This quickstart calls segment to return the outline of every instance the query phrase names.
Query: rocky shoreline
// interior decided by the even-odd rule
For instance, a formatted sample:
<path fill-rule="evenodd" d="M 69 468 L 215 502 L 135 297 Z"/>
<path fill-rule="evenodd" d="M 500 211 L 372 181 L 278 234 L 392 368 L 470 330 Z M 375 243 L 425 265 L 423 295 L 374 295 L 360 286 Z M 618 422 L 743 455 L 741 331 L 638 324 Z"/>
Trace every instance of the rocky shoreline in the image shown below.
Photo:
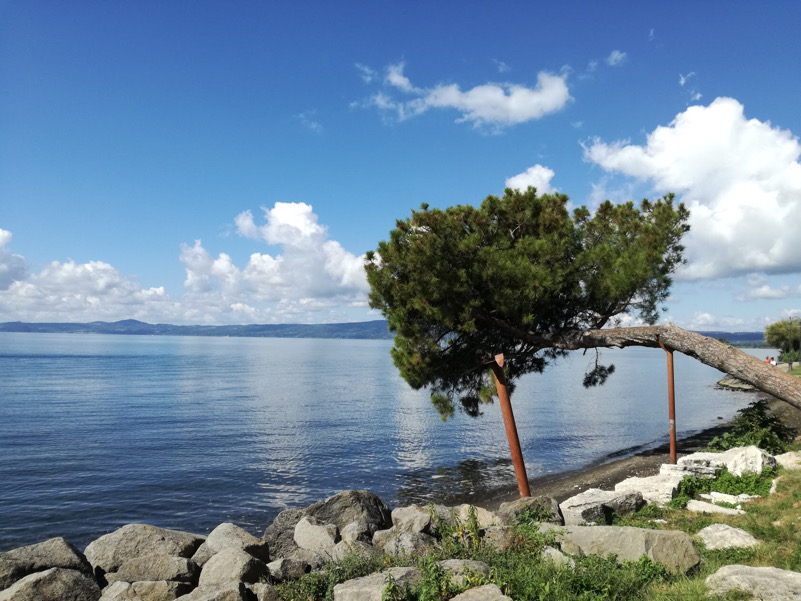
<path fill-rule="evenodd" d="M 681 458 L 678 465 L 662 465 L 657 475 L 631 477 L 617 483 L 612 490 L 588 489 L 562 501 L 543 495 L 502 503 L 494 511 L 465 504 L 452 507 L 437 505 L 392 508 L 369 491 L 344 491 L 310 506 L 283 510 L 259 539 L 231 523 L 223 523 L 206 536 L 132 523 L 96 539 L 82 552 L 61 537 L 0 554 L 0 601 L 45 601 L 67 599 L 74 601 L 279 601 L 275 584 L 299 578 L 353 553 L 412 558 L 440 545 L 443 537 L 462 529 L 478 543 L 501 551 L 512 544 L 521 515 L 535 516 L 541 532 L 551 532 L 557 545 L 543 549 L 550 561 L 569 565 L 573 556 L 614 554 L 620 562 L 647 557 L 674 574 L 687 574 L 702 561 L 694 539 L 686 532 L 600 525 L 608 513 L 634 513 L 647 503 L 664 504 L 674 497 L 684 476 L 712 477 L 724 466 L 735 476 L 781 464 L 787 469 L 801 469 L 801 451 L 775 458 L 757 447 L 743 447 L 720 453 L 694 453 Z M 724 591 L 734 583 L 743 590 L 757 589 L 766 576 L 772 579 L 772 594 L 785 589 L 789 596 L 771 598 L 801 598 L 801 574 L 777 569 L 726 566 L 725 574 L 712 574 L 706 581 L 712 590 Z M 392 568 L 340 583 L 333 588 L 335 601 L 381 600 L 386 584 L 414 587 L 421 579 L 420 569 L 410 566 Z M 440 561 L 440 568 L 468 589 L 452 598 L 456 601 L 508 599 L 494 583 L 469 588 L 465 574 L 489 575 L 490 566 L 476 561 L 453 559 Z M 696 535 L 705 545 L 726 548 L 758 544 L 747 532 L 715 523 Z M 729 506 L 749 499 L 724 497 L 722 505 L 700 501 L 694 510 L 712 514 L 739 511 Z"/>

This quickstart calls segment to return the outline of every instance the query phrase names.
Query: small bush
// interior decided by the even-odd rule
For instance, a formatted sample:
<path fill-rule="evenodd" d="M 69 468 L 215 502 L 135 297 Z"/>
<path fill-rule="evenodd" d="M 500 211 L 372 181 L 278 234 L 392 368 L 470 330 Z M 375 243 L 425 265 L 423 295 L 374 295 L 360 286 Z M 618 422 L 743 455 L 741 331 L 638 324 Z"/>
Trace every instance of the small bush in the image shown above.
<path fill-rule="evenodd" d="M 754 445 L 773 454 L 782 453 L 787 449 L 787 445 L 793 440 L 796 432 L 782 423 L 780 419 L 769 410 L 767 401 L 763 399 L 753 402 L 747 407 L 739 411 L 733 422 L 731 431 L 713 439 L 708 446 L 709 450 L 724 451 L 734 447 Z"/>
<path fill-rule="evenodd" d="M 776 474 L 776 470 L 767 467 L 759 474 L 747 472 L 740 476 L 734 476 L 724 467 L 716 478 L 712 479 L 695 477 L 695 476 L 685 478 L 680 484 L 678 494 L 667 506 L 673 508 L 684 508 L 689 500 L 696 498 L 699 494 L 706 494 L 714 491 L 732 495 L 747 494 L 765 496 L 769 493 L 772 481 Z"/>

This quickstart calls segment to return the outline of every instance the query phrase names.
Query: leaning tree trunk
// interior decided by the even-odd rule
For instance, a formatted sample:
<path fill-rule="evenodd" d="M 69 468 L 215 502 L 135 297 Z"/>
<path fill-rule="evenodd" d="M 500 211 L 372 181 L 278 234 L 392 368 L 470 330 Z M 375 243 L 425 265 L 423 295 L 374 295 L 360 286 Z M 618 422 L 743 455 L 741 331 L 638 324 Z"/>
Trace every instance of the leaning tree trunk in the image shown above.
<path fill-rule="evenodd" d="M 542 346 L 571 350 L 604 347 L 624 347 L 633 346 L 660 347 L 660 342 L 669 349 L 680 352 L 750 384 L 801 410 L 801 380 L 758 359 L 720 341 L 691 332 L 670 323 L 659 326 L 589 330 L 558 334 L 550 340 L 541 339 Z"/>

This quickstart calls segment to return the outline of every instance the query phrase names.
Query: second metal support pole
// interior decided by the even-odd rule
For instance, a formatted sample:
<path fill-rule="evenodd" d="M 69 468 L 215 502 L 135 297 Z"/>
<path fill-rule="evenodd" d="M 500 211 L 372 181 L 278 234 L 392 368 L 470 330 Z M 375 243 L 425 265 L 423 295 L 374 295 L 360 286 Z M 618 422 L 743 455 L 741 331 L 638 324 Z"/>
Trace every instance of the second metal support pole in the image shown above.
<path fill-rule="evenodd" d="M 670 458 L 671 464 L 677 464 L 676 437 L 675 408 L 674 374 L 673 351 L 665 347 L 660 340 L 660 346 L 667 354 L 668 386 L 669 414 L 669 429 L 670 451 Z"/>

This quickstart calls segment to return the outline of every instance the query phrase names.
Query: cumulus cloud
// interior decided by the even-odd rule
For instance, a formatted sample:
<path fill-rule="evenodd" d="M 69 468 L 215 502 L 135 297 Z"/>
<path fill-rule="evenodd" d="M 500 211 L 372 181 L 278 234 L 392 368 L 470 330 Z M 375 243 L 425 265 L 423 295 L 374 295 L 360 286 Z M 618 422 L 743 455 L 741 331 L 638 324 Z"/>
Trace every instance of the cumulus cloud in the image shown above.
<path fill-rule="evenodd" d="M 535 164 L 524 172 L 507 179 L 505 183 L 505 187 L 523 191 L 527 190 L 529 186 L 534 186 L 539 194 L 551 194 L 557 190 L 551 184 L 551 180 L 555 174 L 553 170 L 540 164 Z"/>
<path fill-rule="evenodd" d="M 404 63 L 387 66 L 384 83 L 390 91 L 380 90 L 367 101 L 354 106 L 370 106 L 393 115 L 398 120 L 403 121 L 435 108 L 458 110 L 462 116 L 456 121 L 473 123 L 474 127 L 488 125 L 498 127 L 509 126 L 540 118 L 563 108 L 570 98 L 565 76 L 559 76 L 544 72 L 538 73 L 536 86 L 532 88 L 517 84 L 505 83 L 490 83 L 463 90 L 458 84 L 440 85 L 426 89 L 415 86 L 404 73 Z M 394 90 L 404 93 L 403 99 L 397 99 L 390 93 Z"/>
<path fill-rule="evenodd" d="M 184 293 L 172 300 L 162 287 L 144 287 L 106 262 L 52 261 L 37 274 L 27 275 L 25 260 L 8 249 L 12 234 L 0 229 L 0 273 L 8 285 L 0 289 L 0 321 L 110 321 L 132 318 L 152 322 L 211 324 L 254 322 L 266 323 L 348 321 L 352 310 L 366 308 L 368 287 L 364 270 L 364 259 L 349 252 L 337 241 L 329 239 L 327 228 L 320 224 L 311 206 L 303 203 L 276 203 L 273 207 L 263 209 L 264 221 L 257 223 L 250 211 L 241 212 L 234 220 L 239 235 L 278 247 L 281 251 L 272 255 L 265 252 L 253 252 L 244 266 L 237 266 L 229 254 L 222 252 L 212 255 L 199 240 L 181 246 L 178 258 L 185 270 Z"/>
<path fill-rule="evenodd" d="M 6 290 L 16 281 L 21 280 L 27 275 L 27 263 L 22 255 L 12 254 L 9 246 L 12 239 L 12 233 L 6 230 L 0 229 L 0 290 Z"/>
<path fill-rule="evenodd" d="M 278 203 L 271 208 L 263 208 L 264 223 L 258 226 L 251 211 L 242 212 L 234 218 L 238 234 L 246 238 L 257 239 L 281 248 L 281 253 L 274 255 L 253 252 L 244 268 L 237 268 L 226 253 L 220 253 L 216 259 L 209 254 L 198 239 L 193 246 L 183 245 L 180 258 L 186 269 L 185 287 L 192 292 L 203 293 L 215 292 L 224 300 L 235 304 L 275 302 L 280 300 L 301 302 L 306 299 L 330 300 L 335 299 L 339 302 L 363 302 L 368 288 L 364 268 L 364 256 L 356 256 L 346 250 L 336 241 L 328 239 L 327 228 L 320 224 L 312 206 L 304 203 Z"/>
<path fill-rule="evenodd" d="M 708 106 L 694 106 L 681 113 L 667 126 L 658 127 L 648 135 L 645 146 L 635 145 L 627 141 L 604 142 L 597 138 L 584 147 L 585 159 L 599 165 L 609 172 L 617 172 L 652 183 L 657 193 L 674 192 L 686 203 L 691 212 L 691 230 L 686 239 L 688 264 L 679 275 L 688 279 L 715 278 L 752 272 L 777 273 L 801 270 L 801 256 L 797 251 L 797 233 L 801 227 L 801 145 L 791 132 L 755 119 L 746 119 L 742 105 L 732 98 L 718 98 Z"/>
<path fill-rule="evenodd" d="M 606 59 L 606 63 L 610 66 L 617 66 L 623 63 L 627 57 L 626 53 L 619 50 L 613 50 L 610 54 Z"/>

